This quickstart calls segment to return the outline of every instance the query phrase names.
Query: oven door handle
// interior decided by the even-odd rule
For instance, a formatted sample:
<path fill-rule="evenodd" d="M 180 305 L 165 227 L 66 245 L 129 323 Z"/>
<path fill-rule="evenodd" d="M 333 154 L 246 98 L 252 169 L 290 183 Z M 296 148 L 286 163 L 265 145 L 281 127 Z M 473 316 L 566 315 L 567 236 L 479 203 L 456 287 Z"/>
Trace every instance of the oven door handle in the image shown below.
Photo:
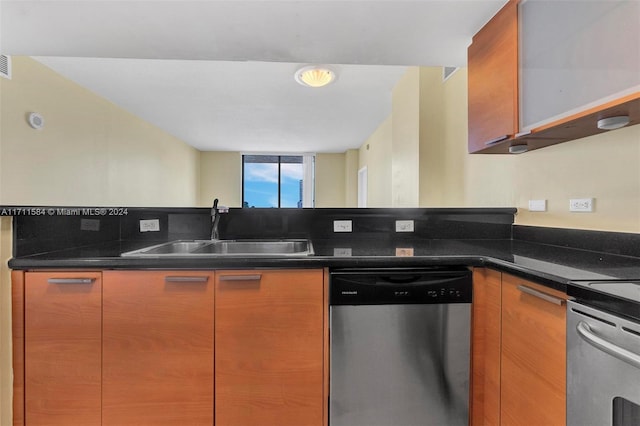
<path fill-rule="evenodd" d="M 577 326 L 576 329 L 579 335 L 586 341 L 593 346 L 627 363 L 635 367 L 640 369 L 640 355 L 630 351 L 604 339 L 593 332 L 587 323 L 580 321 Z"/>

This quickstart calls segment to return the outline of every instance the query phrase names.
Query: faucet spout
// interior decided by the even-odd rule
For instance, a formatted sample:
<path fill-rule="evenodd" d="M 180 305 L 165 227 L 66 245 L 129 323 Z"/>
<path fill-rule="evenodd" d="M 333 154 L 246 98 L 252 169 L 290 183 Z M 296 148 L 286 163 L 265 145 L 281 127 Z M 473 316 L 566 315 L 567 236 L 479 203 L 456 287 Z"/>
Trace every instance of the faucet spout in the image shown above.
<path fill-rule="evenodd" d="M 211 239 L 216 240 L 220 239 L 218 228 L 219 227 L 220 215 L 222 213 L 227 213 L 228 209 L 225 207 L 218 207 L 219 200 L 216 198 L 213 203 L 211 211 L 211 219 L 212 223 L 211 230 Z"/>

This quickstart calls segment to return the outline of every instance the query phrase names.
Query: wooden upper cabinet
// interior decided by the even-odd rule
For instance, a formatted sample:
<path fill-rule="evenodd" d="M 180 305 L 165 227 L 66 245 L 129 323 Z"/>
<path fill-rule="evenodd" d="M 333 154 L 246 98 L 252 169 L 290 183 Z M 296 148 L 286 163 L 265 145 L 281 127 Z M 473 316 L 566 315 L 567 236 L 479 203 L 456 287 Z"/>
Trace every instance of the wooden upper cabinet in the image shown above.
<path fill-rule="evenodd" d="M 255 270 L 249 271 L 216 271 L 215 356 L 215 424 L 219 426 L 254 425 L 303 426 L 323 425 L 326 402 L 323 398 L 324 318 L 323 270 Z"/>
<path fill-rule="evenodd" d="M 24 296 L 25 424 L 30 425 L 101 425 L 101 339 L 102 335 L 101 290 L 101 273 L 95 272 L 59 273 L 45 272 L 27 272 L 25 276 Z"/>
<path fill-rule="evenodd" d="M 472 367 L 470 417 L 472 426 L 496 426 L 500 424 L 500 383 L 501 323 L 501 273 L 490 269 L 476 268 L 473 273 L 472 337 Z"/>
<path fill-rule="evenodd" d="M 103 425 L 213 425 L 213 369 L 214 273 L 205 271 L 104 271 L 103 303 Z"/>
<path fill-rule="evenodd" d="M 468 50 L 468 128 L 469 134 L 468 147 L 470 153 L 491 149 L 496 143 L 513 138 L 518 131 L 518 22 L 517 1 L 511 0 L 474 36 L 472 43 Z"/>
<path fill-rule="evenodd" d="M 474 37 L 468 52 L 468 119 L 469 131 L 468 148 L 470 153 L 508 153 L 511 145 L 525 145 L 529 151 L 609 131 L 597 128 L 598 120 L 618 116 L 629 116 L 630 125 L 640 124 L 640 30 L 636 22 L 640 12 L 640 3 L 633 1 L 620 2 L 604 1 L 585 2 L 531 1 L 510 0 Z"/>
<path fill-rule="evenodd" d="M 502 274 L 502 345 L 501 368 L 501 425 L 563 425 L 566 421 L 566 294 L 507 274 Z"/>

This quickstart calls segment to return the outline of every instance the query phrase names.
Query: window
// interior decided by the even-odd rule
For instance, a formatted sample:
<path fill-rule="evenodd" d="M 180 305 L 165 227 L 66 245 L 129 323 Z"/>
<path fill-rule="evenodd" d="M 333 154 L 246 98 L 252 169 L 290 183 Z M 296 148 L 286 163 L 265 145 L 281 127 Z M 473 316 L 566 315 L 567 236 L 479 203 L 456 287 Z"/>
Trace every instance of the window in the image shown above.
<path fill-rule="evenodd" d="M 313 183 L 314 177 L 314 155 L 242 155 L 243 165 L 243 207 L 258 207 L 291 208 L 314 207 Z"/>

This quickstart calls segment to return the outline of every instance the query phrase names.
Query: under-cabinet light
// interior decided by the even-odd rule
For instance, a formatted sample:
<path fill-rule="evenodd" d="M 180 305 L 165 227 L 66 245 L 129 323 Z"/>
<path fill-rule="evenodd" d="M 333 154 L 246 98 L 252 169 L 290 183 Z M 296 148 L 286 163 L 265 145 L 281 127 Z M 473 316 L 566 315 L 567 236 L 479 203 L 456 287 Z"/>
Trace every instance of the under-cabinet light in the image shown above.
<path fill-rule="evenodd" d="M 615 116 L 613 117 L 609 117 L 598 120 L 597 125 L 598 129 L 605 130 L 614 130 L 625 126 L 629 124 L 630 120 L 628 116 Z"/>

